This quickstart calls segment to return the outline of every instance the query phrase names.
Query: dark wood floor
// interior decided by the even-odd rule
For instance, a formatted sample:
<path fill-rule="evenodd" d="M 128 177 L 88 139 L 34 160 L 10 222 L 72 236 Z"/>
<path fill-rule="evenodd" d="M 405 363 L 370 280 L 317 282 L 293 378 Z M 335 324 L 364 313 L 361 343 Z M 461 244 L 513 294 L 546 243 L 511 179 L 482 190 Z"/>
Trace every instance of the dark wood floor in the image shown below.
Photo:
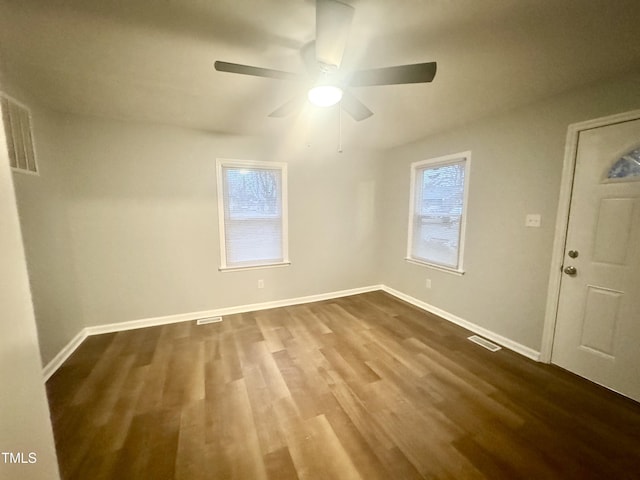
<path fill-rule="evenodd" d="M 57 448 L 63 479 L 74 479 L 317 479 L 640 479 L 640 405 L 551 366 L 535 363 L 507 350 L 492 353 L 466 340 L 469 332 L 377 291 L 330 301 L 229 316 L 222 323 L 197 326 L 192 322 L 89 337 L 47 383 Z"/>

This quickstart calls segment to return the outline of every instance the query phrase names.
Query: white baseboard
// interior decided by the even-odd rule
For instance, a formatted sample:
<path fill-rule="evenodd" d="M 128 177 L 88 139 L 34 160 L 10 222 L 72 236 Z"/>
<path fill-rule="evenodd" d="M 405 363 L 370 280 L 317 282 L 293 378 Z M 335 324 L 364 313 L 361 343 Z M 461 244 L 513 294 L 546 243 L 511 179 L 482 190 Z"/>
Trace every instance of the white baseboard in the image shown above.
<path fill-rule="evenodd" d="M 434 306 L 384 285 L 374 285 L 364 287 L 260 303 L 250 304 L 203 311 L 172 315 L 87 327 L 82 330 L 44 367 L 43 374 L 45 383 L 69 357 L 87 336 L 135 329 L 188 321 L 217 316 L 222 316 L 321 301 L 380 290 L 384 291 L 398 298 L 451 322 L 461 326 L 533 360 L 539 361 L 541 353 L 530 348 L 470 322 Z"/>
<path fill-rule="evenodd" d="M 314 302 L 375 291 L 384 289 L 382 285 L 368 286 L 307 296 L 272 301 L 189 313 L 163 316 L 87 327 L 78 333 L 43 369 L 43 377 L 46 382 L 83 341 L 87 336 L 149 327 L 194 320 L 217 316 L 222 316 L 268 309 Z"/>
<path fill-rule="evenodd" d="M 195 312 L 157 317 L 123 322 L 90 327 L 86 329 L 88 334 L 92 335 L 122 331 L 194 320 L 211 317 L 222 316 L 268 309 L 314 302 L 369 292 L 383 289 L 382 285 L 370 286 L 306 296 L 238 306 Z"/>
<path fill-rule="evenodd" d="M 446 311 L 389 287 L 383 285 L 382 290 L 423 310 L 436 315 L 497 343 L 524 356 L 536 361 L 540 361 L 540 352 L 472 323 Z"/>
<path fill-rule="evenodd" d="M 43 369 L 43 376 L 45 383 L 58 369 L 71 355 L 86 338 L 88 336 L 87 329 L 84 328 L 72 338 L 70 342 L 50 361 L 47 364 Z"/>

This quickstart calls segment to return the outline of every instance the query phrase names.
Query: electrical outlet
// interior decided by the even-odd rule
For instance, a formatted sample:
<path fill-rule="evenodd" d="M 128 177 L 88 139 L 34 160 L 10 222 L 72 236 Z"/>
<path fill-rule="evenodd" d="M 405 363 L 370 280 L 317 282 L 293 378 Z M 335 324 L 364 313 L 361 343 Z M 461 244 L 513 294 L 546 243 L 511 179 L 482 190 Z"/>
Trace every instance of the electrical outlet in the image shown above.
<path fill-rule="evenodd" d="M 541 223 L 541 215 L 539 214 L 527 214 L 525 220 L 525 226 L 528 227 L 540 227 Z"/>
<path fill-rule="evenodd" d="M 260 289 L 264 288 L 264 281 L 263 279 L 259 279 L 258 282 L 258 288 Z"/>
<path fill-rule="evenodd" d="M 426 289 L 430 289 L 431 287 L 431 279 L 426 279 L 425 285 Z"/>

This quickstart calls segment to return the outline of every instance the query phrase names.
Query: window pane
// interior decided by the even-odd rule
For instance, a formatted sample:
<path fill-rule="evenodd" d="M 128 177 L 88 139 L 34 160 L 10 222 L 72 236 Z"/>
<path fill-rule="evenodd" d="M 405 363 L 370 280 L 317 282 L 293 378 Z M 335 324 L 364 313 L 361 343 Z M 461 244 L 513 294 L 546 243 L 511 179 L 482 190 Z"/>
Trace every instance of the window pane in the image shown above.
<path fill-rule="evenodd" d="M 261 221 L 254 219 L 242 219 L 244 220 L 226 222 L 227 265 L 257 264 L 283 261 L 282 252 L 281 224 L 279 219 Z"/>
<path fill-rule="evenodd" d="M 234 219 L 262 217 L 261 218 L 280 216 L 280 200 L 279 196 L 280 186 L 280 170 L 228 167 L 225 170 L 229 216 Z"/>
<path fill-rule="evenodd" d="M 614 179 L 636 177 L 640 176 L 640 148 L 637 148 L 627 153 L 618 159 L 608 173 L 608 179 Z"/>
<path fill-rule="evenodd" d="M 412 249 L 412 256 L 417 259 L 431 263 L 455 268 L 459 267 L 459 248 L 464 196 L 465 168 L 464 160 L 454 163 L 440 166 L 423 168 L 417 171 L 415 189 L 416 195 L 414 209 Z"/>
<path fill-rule="evenodd" d="M 455 268 L 458 268 L 458 244 L 460 228 L 460 218 L 454 219 L 448 221 L 430 217 L 424 217 L 416 216 L 416 225 L 414 228 L 414 256 L 425 261 Z"/>
<path fill-rule="evenodd" d="M 243 168 L 239 167 L 223 167 L 224 185 L 224 200 L 226 259 L 227 266 L 253 265 L 267 263 L 280 262 L 284 260 L 282 245 L 282 211 L 281 186 L 282 176 L 280 169 Z"/>

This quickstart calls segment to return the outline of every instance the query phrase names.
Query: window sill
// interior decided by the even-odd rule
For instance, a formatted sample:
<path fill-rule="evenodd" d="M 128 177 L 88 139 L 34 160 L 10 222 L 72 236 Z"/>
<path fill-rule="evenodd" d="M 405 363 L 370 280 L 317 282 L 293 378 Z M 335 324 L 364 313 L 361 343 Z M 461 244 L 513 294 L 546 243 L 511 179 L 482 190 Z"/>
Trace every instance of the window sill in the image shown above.
<path fill-rule="evenodd" d="M 408 257 L 404 259 L 409 263 L 426 267 L 445 272 L 454 275 L 461 276 L 465 274 L 464 270 L 447 267 L 422 261 L 421 261 Z"/>
<path fill-rule="evenodd" d="M 286 262 L 274 263 L 254 265 L 225 267 L 219 267 L 219 272 L 228 272 L 250 270 L 263 269 L 270 268 L 274 268 L 290 266 L 292 262 Z"/>

